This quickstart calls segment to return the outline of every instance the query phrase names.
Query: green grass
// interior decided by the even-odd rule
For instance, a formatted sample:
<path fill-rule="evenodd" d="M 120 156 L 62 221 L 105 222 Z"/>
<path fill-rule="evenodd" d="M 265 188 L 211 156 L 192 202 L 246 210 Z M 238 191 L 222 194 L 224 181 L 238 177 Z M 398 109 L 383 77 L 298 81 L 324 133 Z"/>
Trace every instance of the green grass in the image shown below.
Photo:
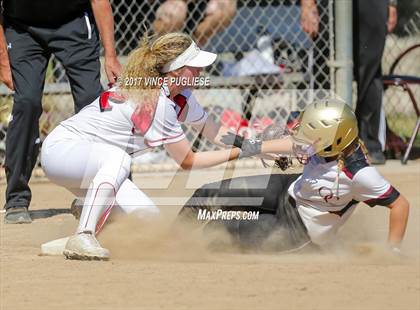
<path fill-rule="evenodd" d="M 415 114 L 409 115 L 401 113 L 396 113 L 387 116 L 387 121 L 390 128 L 397 134 L 404 138 L 409 139 L 416 124 L 417 119 Z M 420 147 L 420 135 L 418 134 L 415 140 L 414 144 L 416 147 Z"/>

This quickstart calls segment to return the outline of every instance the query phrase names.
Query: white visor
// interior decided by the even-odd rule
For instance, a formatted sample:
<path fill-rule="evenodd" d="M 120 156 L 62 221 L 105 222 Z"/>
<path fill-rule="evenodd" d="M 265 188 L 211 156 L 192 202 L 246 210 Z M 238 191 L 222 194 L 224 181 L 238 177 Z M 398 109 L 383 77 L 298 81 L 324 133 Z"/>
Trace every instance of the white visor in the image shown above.
<path fill-rule="evenodd" d="M 216 60 L 217 54 L 200 50 L 200 48 L 193 41 L 190 46 L 181 54 L 175 59 L 168 63 L 161 69 L 161 73 L 165 73 L 173 71 L 178 69 L 184 66 L 197 67 L 206 67 L 210 65 Z"/>

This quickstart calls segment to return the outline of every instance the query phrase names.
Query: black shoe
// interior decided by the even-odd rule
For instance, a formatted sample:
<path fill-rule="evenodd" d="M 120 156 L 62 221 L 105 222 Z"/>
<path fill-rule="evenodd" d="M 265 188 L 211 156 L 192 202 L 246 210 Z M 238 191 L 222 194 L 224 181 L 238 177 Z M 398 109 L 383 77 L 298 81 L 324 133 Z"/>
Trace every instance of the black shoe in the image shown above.
<path fill-rule="evenodd" d="M 369 153 L 370 163 L 373 165 L 383 165 L 386 163 L 386 159 L 384 153 L 380 151 L 375 151 L 377 152 L 373 152 Z"/>
<path fill-rule="evenodd" d="M 32 222 L 32 220 L 26 207 L 11 207 L 13 208 L 8 208 L 5 215 L 4 222 L 7 224 L 28 224 Z"/>

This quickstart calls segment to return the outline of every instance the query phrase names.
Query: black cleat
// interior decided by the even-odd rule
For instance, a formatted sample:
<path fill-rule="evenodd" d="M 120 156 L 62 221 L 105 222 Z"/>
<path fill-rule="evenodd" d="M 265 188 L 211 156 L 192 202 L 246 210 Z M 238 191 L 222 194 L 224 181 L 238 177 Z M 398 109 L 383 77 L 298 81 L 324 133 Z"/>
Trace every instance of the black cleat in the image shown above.
<path fill-rule="evenodd" d="M 11 207 L 6 210 L 4 221 L 7 224 L 28 224 L 32 222 L 32 220 L 26 207 Z"/>
<path fill-rule="evenodd" d="M 373 152 L 369 153 L 370 163 L 373 165 L 383 165 L 386 163 L 386 159 L 384 153 L 380 151 L 375 151 L 377 152 Z"/>

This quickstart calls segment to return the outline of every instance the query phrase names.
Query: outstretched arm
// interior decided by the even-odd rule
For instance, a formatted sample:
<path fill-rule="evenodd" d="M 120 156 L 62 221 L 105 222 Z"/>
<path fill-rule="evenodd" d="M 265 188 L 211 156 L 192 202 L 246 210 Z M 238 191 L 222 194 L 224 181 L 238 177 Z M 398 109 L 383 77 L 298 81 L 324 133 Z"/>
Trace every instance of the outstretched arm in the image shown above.
<path fill-rule="evenodd" d="M 241 149 L 240 158 L 248 157 L 256 155 L 265 154 L 291 154 L 293 151 L 293 142 L 290 136 L 285 137 L 271 140 L 263 141 L 259 139 L 246 139 L 239 135 L 236 135 L 230 132 L 225 135 L 221 137 L 221 142 L 226 145 L 230 145 L 235 146 Z"/>
<path fill-rule="evenodd" d="M 235 146 L 230 150 L 225 150 L 195 153 L 191 151 L 189 144 L 185 139 L 179 142 L 165 145 L 167 151 L 184 169 L 203 168 L 213 166 L 234 159 L 248 157 L 261 154 L 288 154 L 292 153 L 293 143 L 291 137 L 281 138 L 262 142 L 259 140 L 246 139 L 233 133 L 228 128 L 218 125 L 209 119 L 204 125 L 194 126 L 196 130 L 201 131 L 205 137 L 209 139 L 218 145 L 225 146 Z"/>
<path fill-rule="evenodd" d="M 261 152 L 264 153 L 269 153 L 280 154 L 284 155 L 287 154 L 291 154 L 293 151 L 293 143 L 292 139 L 289 135 L 288 137 L 272 140 L 265 141 L 262 143 L 262 147 Z"/>
<path fill-rule="evenodd" d="M 406 198 L 401 194 L 395 201 L 388 206 L 391 210 L 389 222 L 389 229 L 388 242 L 393 249 L 394 247 L 398 249 L 401 242 L 403 240 L 406 229 L 408 219 L 409 211 L 409 204 Z"/>
<path fill-rule="evenodd" d="M 240 153 L 241 152 L 239 148 L 234 148 L 226 150 L 211 151 L 205 152 L 193 152 L 190 147 L 189 143 L 186 138 L 182 140 L 174 143 L 166 144 L 165 147 L 166 150 L 169 154 L 183 169 L 188 170 L 201 168 L 205 168 L 217 165 L 228 161 L 233 160 L 238 158 Z"/>

